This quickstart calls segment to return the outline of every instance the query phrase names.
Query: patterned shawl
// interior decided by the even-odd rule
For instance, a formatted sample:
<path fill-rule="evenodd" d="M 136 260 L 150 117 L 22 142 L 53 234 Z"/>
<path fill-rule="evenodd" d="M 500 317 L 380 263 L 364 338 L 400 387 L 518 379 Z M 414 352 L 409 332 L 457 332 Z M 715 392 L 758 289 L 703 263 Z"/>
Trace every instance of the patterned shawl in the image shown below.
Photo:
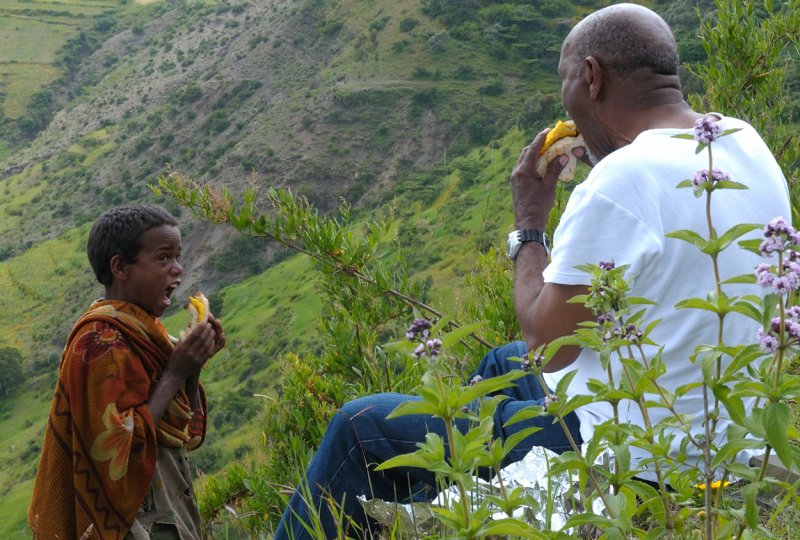
<path fill-rule="evenodd" d="M 174 345 L 158 320 L 133 304 L 117 301 L 101 301 L 93 304 L 74 326 L 67 341 L 52 402 L 28 517 L 35 538 L 42 540 L 80 538 L 92 527 L 86 538 L 123 539 L 137 515 L 142 501 L 150 485 L 156 461 L 157 444 L 194 449 L 204 442 L 206 401 L 202 386 L 194 411 L 182 389 L 155 425 L 147 404 L 152 388 L 162 373 Z"/>

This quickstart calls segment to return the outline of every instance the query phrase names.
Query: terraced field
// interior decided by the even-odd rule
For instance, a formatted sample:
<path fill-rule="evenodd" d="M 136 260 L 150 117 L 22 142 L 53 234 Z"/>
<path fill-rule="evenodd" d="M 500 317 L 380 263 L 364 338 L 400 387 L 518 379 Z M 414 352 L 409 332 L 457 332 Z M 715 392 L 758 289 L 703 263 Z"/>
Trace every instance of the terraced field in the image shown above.
<path fill-rule="evenodd" d="M 58 64 L 57 52 L 67 41 L 92 24 L 95 17 L 109 11 L 119 9 L 119 4 L 113 0 L 87 0 L 77 1 L 67 0 L 44 2 L 33 0 L 24 1 L 0 0 L 0 113 L 10 119 L 18 119 L 24 114 L 33 94 L 59 77 L 63 73 Z"/>

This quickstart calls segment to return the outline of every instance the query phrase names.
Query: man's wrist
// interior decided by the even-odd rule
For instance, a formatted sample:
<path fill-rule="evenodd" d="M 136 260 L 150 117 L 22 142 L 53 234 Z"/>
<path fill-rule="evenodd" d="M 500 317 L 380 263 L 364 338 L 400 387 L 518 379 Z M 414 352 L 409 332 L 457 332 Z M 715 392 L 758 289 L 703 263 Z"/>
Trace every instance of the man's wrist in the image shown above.
<path fill-rule="evenodd" d="M 545 255 L 549 255 L 549 248 L 547 236 L 543 229 L 522 229 L 513 231 L 508 235 L 507 244 L 507 257 L 512 260 L 515 260 L 520 249 L 525 243 L 539 243 L 544 249 Z"/>
<path fill-rule="evenodd" d="M 529 218 L 515 220 L 515 229 L 520 230 L 528 229 L 532 229 L 545 230 L 547 223 L 547 219 Z"/>

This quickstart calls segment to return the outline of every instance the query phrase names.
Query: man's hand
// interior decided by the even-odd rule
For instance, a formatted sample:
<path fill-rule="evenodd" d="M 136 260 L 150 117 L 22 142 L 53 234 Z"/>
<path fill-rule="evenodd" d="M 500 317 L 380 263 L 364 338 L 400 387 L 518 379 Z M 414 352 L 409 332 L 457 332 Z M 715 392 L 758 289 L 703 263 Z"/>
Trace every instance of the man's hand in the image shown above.
<path fill-rule="evenodd" d="M 544 176 L 540 176 L 537 172 L 537 165 L 546 136 L 550 130 L 549 128 L 542 131 L 536 136 L 531 144 L 523 148 L 510 178 L 510 184 L 514 208 L 516 229 L 522 229 L 531 228 L 545 230 L 548 215 L 553 205 L 558 176 L 568 161 L 567 156 L 561 156 L 550 163 Z M 586 153 L 583 147 L 573 148 L 573 154 L 582 160 Z"/>
<path fill-rule="evenodd" d="M 584 306 L 566 302 L 575 295 L 586 292 L 586 286 L 568 286 L 544 283 L 542 274 L 547 264 L 547 258 L 543 247 L 537 243 L 531 242 L 522 246 L 516 258 L 514 294 L 516 315 L 529 350 L 573 332 L 578 324 L 590 318 L 590 314 Z M 545 230 L 548 215 L 553 205 L 558 176 L 568 160 L 567 156 L 561 156 L 550 163 L 544 176 L 537 175 L 536 168 L 542 145 L 549 129 L 545 129 L 537 135 L 531 144 L 523 149 L 510 180 L 517 229 L 530 228 Z M 579 352 L 578 347 L 564 347 L 544 370 L 551 371 L 563 368 L 573 362 Z M 573 148 L 573 154 L 580 159 L 584 159 L 586 152 L 584 147 Z"/>
<path fill-rule="evenodd" d="M 516 229 L 532 228 L 544 230 L 547 222 L 547 217 L 553 205 L 557 178 L 564 165 L 560 158 L 551 163 L 544 177 L 538 175 L 536 166 L 539 159 L 542 146 L 549 129 L 545 129 L 536 136 L 531 144 L 523 148 L 510 178 L 510 183 L 515 219 Z"/>

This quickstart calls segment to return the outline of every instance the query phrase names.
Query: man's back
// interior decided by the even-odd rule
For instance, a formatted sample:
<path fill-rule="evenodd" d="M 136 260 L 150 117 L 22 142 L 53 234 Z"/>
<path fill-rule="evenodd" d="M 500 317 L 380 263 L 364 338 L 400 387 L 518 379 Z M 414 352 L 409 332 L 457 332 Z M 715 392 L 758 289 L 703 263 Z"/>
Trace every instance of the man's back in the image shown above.
<path fill-rule="evenodd" d="M 586 284 L 589 277 L 574 269 L 574 265 L 612 260 L 618 265 L 631 265 L 626 277 L 631 281 L 631 296 L 642 296 L 659 303 L 648 309 L 647 321 L 661 321 L 650 337 L 665 348 L 663 357 L 668 371 L 659 381 L 670 391 L 681 385 L 702 380 L 699 364 L 689 361 L 698 343 L 717 343 L 718 318 L 710 312 L 690 309 L 675 310 L 674 304 L 689 297 L 704 297 L 716 288 L 711 258 L 687 242 L 664 237 L 666 233 L 688 228 L 708 238 L 705 197 L 695 198 L 690 189 L 676 189 L 676 185 L 700 169 L 708 169 L 708 151 L 695 155 L 696 143 L 672 137 L 691 130 L 658 129 L 643 132 L 630 144 L 609 155 L 596 166 L 585 183 L 575 189 L 555 236 L 552 262 L 545 272 L 546 281 L 567 284 Z M 719 234 L 739 223 L 764 224 L 779 215 L 790 216 L 788 189 L 780 169 L 759 136 L 746 124 L 730 117 L 719 121 L 723 129 L 744 128 L 712 143 L 713 168 L 727 172 L 732 180 L 748 185 L 748 190 L 717 190 L 711 197 L 711 221 Z M 573 365 L 563 372 L 550 375 L 550 385 L 573 368 L 579 370 L 570 388 L 570 394 L 586 393 L 585 383 L 590 379 L 609 380 L 594 351 L 584 350 Z M 719 266 L 722 280 L 741 274 L 751 274 L 761 258 L 734 246 L 721 254 Z M 725 340 L 732 345 L 756 341 L 757 324 L 739 314 L 726 316 Z M 578 411 L 584 439 L 590 438 L 593 426 L 612 417 L 610 405 L 592 404 Z M 703 403 L 700 388 L 679 400 L 678 411 L 695 416 L 693 431 L 701 432 Z M 631 403 L 620 406 L 621 418 L 643 426 L 638 407 Z M 758 294 L 761 290 L 751 285 L 724 286 L 727 294 Z M 664 408 L 649 411 L 653 422 L 670 414 Z M 727 424 L 724 420 L 717 427 L 721 433 Z M 614 363 L 617 380 L 620 372 L 618 363 Z M 677 450 L 680 436 L 672 447 Z"/>

